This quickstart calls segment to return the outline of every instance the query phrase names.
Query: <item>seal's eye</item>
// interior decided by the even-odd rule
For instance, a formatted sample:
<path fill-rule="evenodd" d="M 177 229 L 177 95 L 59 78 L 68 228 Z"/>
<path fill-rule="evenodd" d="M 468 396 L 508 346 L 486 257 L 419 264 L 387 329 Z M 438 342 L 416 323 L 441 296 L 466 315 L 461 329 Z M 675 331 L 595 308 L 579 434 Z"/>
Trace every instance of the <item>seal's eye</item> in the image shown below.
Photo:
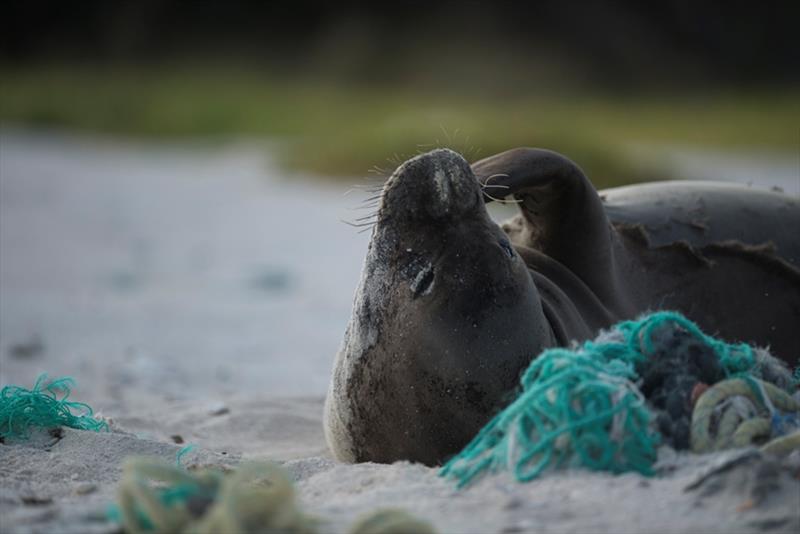
<path fill-rule="evenodd" d="M 416 298 L 422 295 L 428 294 L 432 288 L 434 280 L 434 270 L 432 265 L 429 263 L 418 272 L 412 281 L 410 286 L 413 294 L 413 298 Z"/>
<path fill-rule="evenodd" d="M 510 258 L 514 258 L 514 252 L 513 248 L 509 242 L 509 241 L 505 239 L 501 239 L 499 242 L 500 247 L 507 253 Z"/>

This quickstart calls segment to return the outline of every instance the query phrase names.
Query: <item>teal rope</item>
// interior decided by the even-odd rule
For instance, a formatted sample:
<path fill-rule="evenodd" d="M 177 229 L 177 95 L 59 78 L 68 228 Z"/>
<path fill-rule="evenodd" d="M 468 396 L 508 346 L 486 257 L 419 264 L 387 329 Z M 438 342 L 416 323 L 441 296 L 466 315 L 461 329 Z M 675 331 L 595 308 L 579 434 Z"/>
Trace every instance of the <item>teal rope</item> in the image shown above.
<path fill-rule="evenodd" d="M 559 467 L 576 463 L 592 469 L 619 472 L 633 469 L 647 474 L 652 463 L 647 456 L 654 455 L 656 439 L 647 430 L 650 418 L 640 394 L 629 380 L 633 372 L 629 365 L 604 366 L 594 358 L 563 349 L 552 349 L 535 360 L 523 377 L 524 391 L 514 403 L 495 417 L 458 456 L 445 465 L 440 474 L 460 479 L 459 487 L 464 486 L 483 470 L 495 471 L 507 466 L 519 481 L 526 482 L 538 477 L 549 465 Z M 609 446 L 608 430 L 617 418 L 616 427 L 626 436 L 615 447 Z"/>
<path fill-rule="evenodd" d="M 679 313 L 666 311 L 615 324 L 613 329 L 620 334 L 620 340 L 605 342 L 588 341 L 576 350 L 556 348 L 546 350 L 531 363 L 521 377 L 522 391 L 516 400 L 493 418 L 462 451 L 445 464 L 439 475 L 456 479 L 459 487 L 465 486 L 481 473 L 509 469 L 518 481 L 527 482 L 537 477 L 548 468 L 578 466 L 617 473 L 635 471 L 647 476 L 652 475 L 660 437 L 653 427 L 654 417 L 634 382 L 639 379 L 639 370 L 657 350 L 655 344 L 656 333 L 663 327 L 681 328 L 712 349 L 717 356 L 726 375 L 758 374 L 754 349 L 746 344 L 729 344 L 704 334 L 696 325 Z"/>
<path fill-rule="evenodd" d="M 188 444 L 179 450 L 176 455 L 175 461 L 176 467 L 183 467 L 183 457 L 190 452 L 195 449 L 195 444 Z"/>
<path fill-rule="evenodd" d="M 6 438 L 28 439 L 32 427 L 49 428 L 63 426 L 77 429 L 97 431 L 108 430 L 107 422 L 93 418 L 93 409 L 87 404 L 68 400 L 71 390 L 75 385 L 75 381 L 68 377 L 53 380 L 46 384 L 47 374 L 41 374 L 31 390 L 19 386 L 9 385 L 0 390 L 0 437 Z"/>
<path fill-rule="evenodd" d="M 608 343 L 598 344 L 592 341 L 585 342 L 582 350 L 598 352 L 604 360 L 609 361 L 617 359 L 635 364 L 642 364 L 657 350 L 654 345 L 654 333 L 660 328 L 670 323 L 678 326 L 712 349 L 716 354 L 725 373 L 729 377 L 753 371 L 756 364 L 754 349 L 746 343 L 731 344 L 707 335 L 694 323 L 678 312 L 664 311 L 644 316 L 638 320 L 624 321 L 612 327 L 624 335 L 624 343 Z"/>
<path fill-rule="evenodd" d="M 155 494 L 161 503 L 167 507 L 184 504 L 193 497 L 199 496 L 211 499 L 215 496 L 210 490 L 216 491 L 216 485 L 211 488 L 199 485 L 194 481 L 181 477 L 179 481 L 177 480 L 171 485 L 167 485 L 159 489 Z M 175 472 L 188 472 L 183 462 L 184 456 L 196 448 L 195 444 L 188 444 L 177 451 L 175 458 Z M 137 506 L 134 511 L 142 530 L 147 531 L 155 530 L 155 526 L 144 510 Z M 106 509 L 106 517 L 111 521 L 119 524 L 123 524 L 123 516 L 122 512 L 117 504 L 110 504 Z M 170 473 L 165 464 L 161 471 L 165 473 Z"/>

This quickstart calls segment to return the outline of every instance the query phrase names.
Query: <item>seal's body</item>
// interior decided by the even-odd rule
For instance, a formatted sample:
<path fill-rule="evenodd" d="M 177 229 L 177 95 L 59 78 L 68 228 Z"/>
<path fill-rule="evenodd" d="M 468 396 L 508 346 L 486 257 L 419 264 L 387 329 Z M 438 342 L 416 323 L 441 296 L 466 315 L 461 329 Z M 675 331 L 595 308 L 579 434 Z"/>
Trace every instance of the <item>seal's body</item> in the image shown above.
<path fill-rule="evenodd" d="M 800 241 L 800 201 L 783 194 L 718 183 L 666 182 L 612 189 L 598 194 L 577 166 L 557 153 L 535 149 L 515 149 L 469 165 L 460 155 L 448 150 L 435 150 L 402 164 L 385 184 L 349 327 L 336 361 L 326 405 L 325 426 L 329 446 L 339 460 L 389 462 L 402 459 L 436 464 L 463 446 L 512 395 L 521 373 L 540 350 L 594 337 L 600 329 L 648 310 L 667 309 L 681 311 L 707 331 L 727 339 L 771 346 L 775 354 L 794 365 L 800 352 Z M 487 216 L 484 201 L 510 195 L 519 203 L 520 214 L 500 227 Z"/>

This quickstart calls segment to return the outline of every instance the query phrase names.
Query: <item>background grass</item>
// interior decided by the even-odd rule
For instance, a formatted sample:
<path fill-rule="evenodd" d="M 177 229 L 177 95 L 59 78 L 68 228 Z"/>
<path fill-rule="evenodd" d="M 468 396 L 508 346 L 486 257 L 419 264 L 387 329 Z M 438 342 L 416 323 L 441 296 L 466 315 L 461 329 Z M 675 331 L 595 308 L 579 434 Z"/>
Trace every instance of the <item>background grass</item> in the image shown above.
<path fill-rule="evenodd" d="M 580 164 L 599 187 L 663 177 L 667 171 L 631 158 L 631 147 L 638 145 L 682 145 L 733 150 L 796 150 L 800 141 L 800 95 L 797 90 L 701 91 L 664 95 L 652 91 L 628 96 L 569 91 L 527 94 L 517 88 L 508 95 L 445 91 L 379 86 L 320 83 L 306 79 L 274 79 L 242 69 L 176 68 L 102 68 L 83 66 L 40 66 L 21 68 L 0 68 L 0 119 L 3 123 L 62 128 L 147 138 L 256 136 L 283 139 L 279 156 L 288 169 L 334 176 L 361 176 L 373 168 L 390 173 L 396 161 L 436 146 L 451 146 L 472 160 L 517 146 L 539 146 L 559 150 Z"/>

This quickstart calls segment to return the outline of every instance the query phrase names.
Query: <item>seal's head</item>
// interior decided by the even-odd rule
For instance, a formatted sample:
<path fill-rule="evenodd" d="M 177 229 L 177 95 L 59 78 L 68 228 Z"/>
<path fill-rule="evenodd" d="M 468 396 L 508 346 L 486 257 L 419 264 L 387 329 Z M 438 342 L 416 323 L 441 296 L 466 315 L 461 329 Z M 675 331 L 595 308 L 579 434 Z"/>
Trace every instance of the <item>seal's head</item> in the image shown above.
<path fill-rule="evenodd" d="M 502 229 L 490 219 L 484 204 L 482 190 L 468 163 L 457 153 L 442 148 L 416 157 L 402 164 L 386 182 L 348 329 L 336 362 L 326 409 L 326 434 L 333 453 L 341 460 L 389 462 L 402 459 L 435 464 L 465 445 L 517 386 L 520 373 L 541 349 L 553 344 L 552 333 L 544 317 L 539 297 L 525 263 L 511 245 Z"/>

